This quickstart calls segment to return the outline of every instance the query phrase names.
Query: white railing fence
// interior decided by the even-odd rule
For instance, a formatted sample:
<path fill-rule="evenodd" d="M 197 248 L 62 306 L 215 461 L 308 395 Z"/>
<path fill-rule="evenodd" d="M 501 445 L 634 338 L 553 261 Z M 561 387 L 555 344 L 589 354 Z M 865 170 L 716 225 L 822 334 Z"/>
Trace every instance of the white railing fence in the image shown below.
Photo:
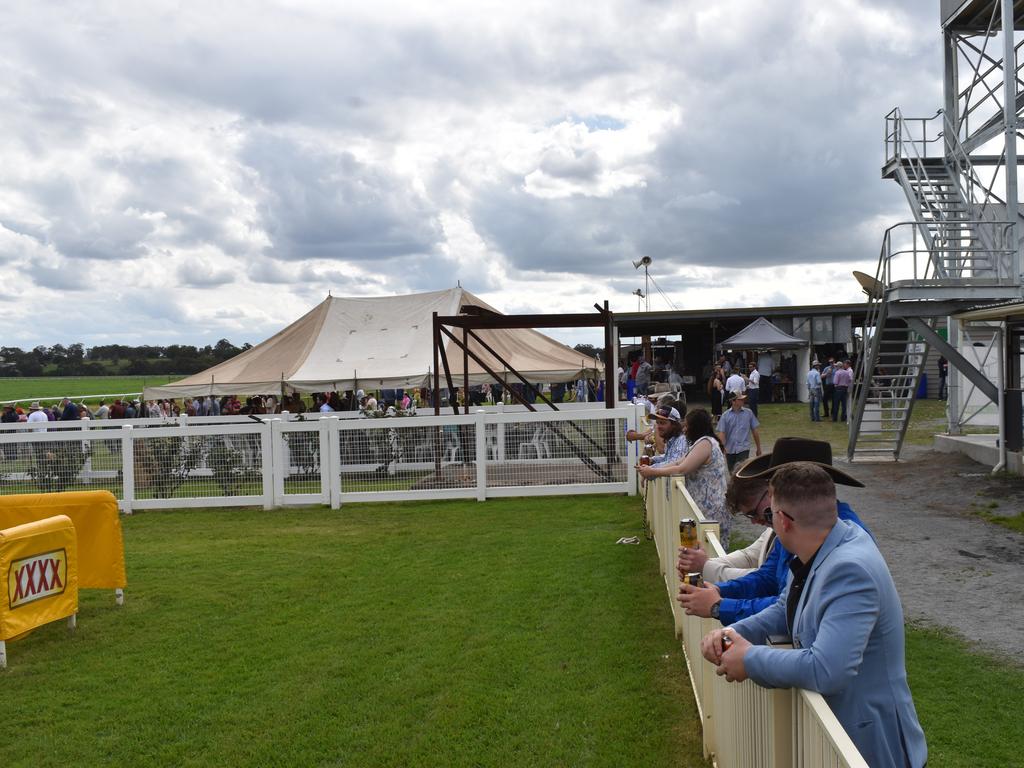
<path fill-rule="evenodd" d="M 637 409 L 630 405 L 611 410 L 593 406 L 555 412 L 535 412 L 500 408 L 478 409 L 467 415 L 370 418 L 262 416 L 257 419 L 189 419 L 5 424 L 0 432 L 0 495 L 71 490 L 108 489 L 118 497 L 123 510 L 210 506 L 262 506 L 268 509 L 288 505 L 324 504 L 337 508 L 344 502 L 541 495 L 635 492 L 635 473 L 624 431 L 636 425 Z"/>
<path fill-rule="evenodd" d="M 726 554 L 720 544 L 718 523 L 706 520 L 688 492 L 682 478 L 656 478 L 645 483 L 645 508 L 658 553 L 677 633 L 681 639 L 702 726 L 705 755 L 712 756 L 718 768 L 794 768 L 830 766 L 837 768 L 867 768 L 867 765 L 823 698 L 818 693 L 797 689 L 765 689 L 748 680 L 739 684 L 727 682 L 700 653 L 700 642 L 705 634 L 720 625 L 718 620 L 687 616 L 676 600 L 679 584 L 676 561 L 679 544 L 679 519 L 690 517 L 698 522 L 698 539 L 711 557 Z"/>

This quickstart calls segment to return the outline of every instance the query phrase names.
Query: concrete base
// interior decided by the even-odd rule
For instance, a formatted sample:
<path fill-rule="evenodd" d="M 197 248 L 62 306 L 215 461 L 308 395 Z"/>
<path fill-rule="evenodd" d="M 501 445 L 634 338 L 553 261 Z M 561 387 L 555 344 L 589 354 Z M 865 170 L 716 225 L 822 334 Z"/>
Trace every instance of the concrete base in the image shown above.
<path fill-rule="evenodd" d="M 994 468 L 999 462 L 998 434 L 983 434 L 981 435 L 934 435 L 934 449 L 941 452 L 952 453 L 963 453 L 978 463 Z M 1024 464 L 1021 453 L 1013 452 L 1007 452 L 1007 466 L 1005 470 L 1017 475 L 1024 475 Z"/>

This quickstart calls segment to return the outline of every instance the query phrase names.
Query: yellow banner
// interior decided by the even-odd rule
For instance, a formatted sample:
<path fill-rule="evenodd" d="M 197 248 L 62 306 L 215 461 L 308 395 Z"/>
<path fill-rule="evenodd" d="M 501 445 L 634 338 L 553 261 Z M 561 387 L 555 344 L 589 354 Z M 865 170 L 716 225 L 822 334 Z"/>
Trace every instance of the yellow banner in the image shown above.
<path fill-rule="evenodd" d="M 0 577 L 6 593 L 0 601 L 0 640 L 9 640 L 42 625 L 75 614 L 78 607 L 78 581 L 77 538 L 75 528 L 70 518 L 63 514 L 42 520 L 0 530 Z"/>
<path fill-rule="evenodd" d="M 23 494 L 0 497 L 0 529 L 22 524 L 56 515 L 66 515 L 71 519 L 77 532 L 79 560 L 79 588 L 115 589 L 127 587 L 122 532 L 116 498 L 108 491 L 82 491 L 41 494 Z"/>

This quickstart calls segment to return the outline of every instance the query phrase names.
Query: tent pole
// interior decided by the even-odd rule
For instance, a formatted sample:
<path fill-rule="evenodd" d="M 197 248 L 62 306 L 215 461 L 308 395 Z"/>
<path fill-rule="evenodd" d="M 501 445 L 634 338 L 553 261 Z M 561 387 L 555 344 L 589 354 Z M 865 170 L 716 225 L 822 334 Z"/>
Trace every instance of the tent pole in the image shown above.
<path fill-rule="evenodd" d="M 464 409 L 464 414 L 468 415 L 470 406 L 469 397 L 468 348 L 467 329 L 464 325 L 463 330 L 463 364 L 464 368 L 463 385 Z"/>
<path fill-rule="evenodd" d="M 433 390 L 432 395 L 434 410 L 434 415 L 440 415 L 440 402 L 439 391 L 440 381 L 439 350 L 441 342 L 437 312 L 433 313 Z"/>
<path fill-rule="evenodd" d="M 453 409 L 453 415 L 459 415 L 457 399 L 452 398 L 452 394 L 455 390 L 454 383 L 451 373 L 445 349 L 443 347 L 439 348 L 442 365 L 444 369 L 446 381 L 449 392 L 449 402 Z M 442 326 L 441 331 L 450 336 L 452 335 Z"/>
<path fill-rule="evenodd" d="M 609 308 L 609 303 L 606 299 L 602 310 L 605 318 L 604 339 L 605 352 L 604 356 L 605 376 L 605 407 L 609 409 L 615 408 L 617 391 L 617 373 L 615 363 L 616 357 L 613 353 L 613 339 L 612 318 Z"/>

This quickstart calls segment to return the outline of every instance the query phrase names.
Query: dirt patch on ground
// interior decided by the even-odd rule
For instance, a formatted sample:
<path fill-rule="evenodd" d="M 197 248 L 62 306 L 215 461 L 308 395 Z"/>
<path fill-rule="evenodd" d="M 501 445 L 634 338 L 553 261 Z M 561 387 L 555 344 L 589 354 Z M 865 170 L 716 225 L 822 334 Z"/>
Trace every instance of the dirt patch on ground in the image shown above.
<path fill-rule="evenodd" d="M 958 454 L 947 454 L 911 447 L 898 464 L 839 464 L 868 486 L 862 489 L 840 487 L 840 499 L 849 503 L 873 532 L 894 576 L 908 619 L 948 628 L 984 649 L 1017 660 L 1024 658 L 1024 590 L 1020 589 L 1024 574 L 1024 536 L 978 517 L 979 508 L 991 514 L 1015 515 L 1024 508 L 1024 478 L 990 475 L 989 468 Z"/>

